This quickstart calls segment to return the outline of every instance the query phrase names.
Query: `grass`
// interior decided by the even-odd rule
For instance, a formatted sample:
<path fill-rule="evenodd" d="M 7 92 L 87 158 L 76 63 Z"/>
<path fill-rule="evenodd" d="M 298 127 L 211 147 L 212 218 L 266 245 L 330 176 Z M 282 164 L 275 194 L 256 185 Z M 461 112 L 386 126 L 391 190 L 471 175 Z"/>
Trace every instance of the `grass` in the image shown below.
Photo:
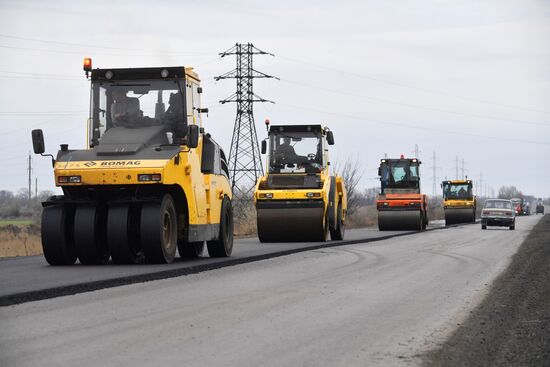
<path fill-rule="evenodd" d="M 0 258 L 23 256 L 30 256 L 42 254 L 42 249 L 40 237 L 40 232 L 37 226 L 33 225 L 20 225 L 21 222 L 26 223 L 30 221 L 11 221 L 11 223 L 8 223 L 0 227 Z M 16 226 L 13 222 L 17 222 Z"/>
<path fill-rule="evenodd" d="M 24 226 L 29 225 L 33 223 L 33 220 L 31 219 L 8 219 L 4 220 L 0 220 L 0 227 L 11 225 L 20 226 Z"/>

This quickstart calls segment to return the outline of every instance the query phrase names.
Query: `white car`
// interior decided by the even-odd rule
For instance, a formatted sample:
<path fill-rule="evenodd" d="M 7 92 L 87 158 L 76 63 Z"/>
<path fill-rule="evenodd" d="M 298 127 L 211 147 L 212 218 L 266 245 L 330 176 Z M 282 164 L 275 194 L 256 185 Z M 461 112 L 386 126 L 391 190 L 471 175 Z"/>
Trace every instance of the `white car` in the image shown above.
<path fill-rule="evenodd" d="M 487 199 L 485 202 L 481 215 L 481 228 L 485 229 L 489 226 L 507 226 L 511 230 L 515 230 L 515 212 L 513 204 L 511 200 L 497 199 Z"/>

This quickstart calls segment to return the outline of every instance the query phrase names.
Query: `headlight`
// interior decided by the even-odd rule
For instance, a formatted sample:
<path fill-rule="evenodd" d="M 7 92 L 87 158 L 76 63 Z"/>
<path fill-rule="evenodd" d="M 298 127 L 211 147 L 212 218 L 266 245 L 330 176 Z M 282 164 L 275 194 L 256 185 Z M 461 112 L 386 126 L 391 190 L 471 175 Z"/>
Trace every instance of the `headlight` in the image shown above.
<path fill-rule="evenodd" d="M 149 182 L 154 181 L 152 182 L 157 182 L 161 181 L 161 174 L 138 174 L 138 181 L 143 182 Z"/>
<path fill-rule="evenodd" d="M 81 183 L 81 176 L 77 175 L 73 175 L 75 176 L 58 176 L 58 183 Z"/>

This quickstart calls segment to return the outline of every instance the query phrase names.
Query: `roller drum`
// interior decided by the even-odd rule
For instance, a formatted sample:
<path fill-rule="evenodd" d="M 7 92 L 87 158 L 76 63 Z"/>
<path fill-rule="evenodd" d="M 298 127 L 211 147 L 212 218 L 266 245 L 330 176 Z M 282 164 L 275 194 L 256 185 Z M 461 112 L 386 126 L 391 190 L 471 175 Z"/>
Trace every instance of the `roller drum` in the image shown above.
<path fill-rule="evenodd" d="M 378 211 L 378 222 L 379 230 L 383 231 L 386 230 L 422 230 L 422 212 L 419 210 L 407 210 L 401 211 L 395 210 L 393 211 Z"/>
<path fill-rule="evenodd" d="M 464 223 L 471 223 L 475 222 L 475 212 L 473 208 L 446 208 L 445 211 L 445 224 L 450 225 Z"/>
<path fill-rule="evenodd" d="M 261 242 L 303 242 L 326 241 L 327 229 L 325 222 L 324 207 L 323 202 L 313 204 L 309 203 L 298 203 L 290 202 L 276 203 L 271 202 L 266 204 L 260 203 L 257 206 L 257 222 L 258 236 Z"/>

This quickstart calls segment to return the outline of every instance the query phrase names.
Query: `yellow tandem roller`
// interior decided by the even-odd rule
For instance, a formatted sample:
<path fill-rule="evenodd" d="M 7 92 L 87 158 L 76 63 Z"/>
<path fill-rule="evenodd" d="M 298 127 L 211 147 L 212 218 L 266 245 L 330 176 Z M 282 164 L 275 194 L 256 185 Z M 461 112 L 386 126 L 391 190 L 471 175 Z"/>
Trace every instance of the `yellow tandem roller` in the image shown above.
<path fill-rule="evenodd" d="M 264 242 L 304 242 L 325 241 L 330 233 L 331 239 L 340 240 L 344 239 L 347 204 L 346 192 L 343 180 L 340 176 L 331 176 L 328 167 L 328 145 L 334 144 L 332 131 L 319 125 L 279 125 L 269 127 L 269 151 L 266 175 L 260 178 L 257 183 L 254 197 L 257 214 L 257 226 L 259 241 Z M 262 143 L 262 155 L 267 152 L 267 142 L 265 139 Z"/>
<path fill-rule="evenodd" d="M 464 223 L 474 223 L 476 219 L 476 197 L 473 195 L 472 190 L 473 184 L 471 180 L 454 180 L 450 181 L 443 181 L 442 183 L 444 202 L 445 224 L 450 225 Z"/>

